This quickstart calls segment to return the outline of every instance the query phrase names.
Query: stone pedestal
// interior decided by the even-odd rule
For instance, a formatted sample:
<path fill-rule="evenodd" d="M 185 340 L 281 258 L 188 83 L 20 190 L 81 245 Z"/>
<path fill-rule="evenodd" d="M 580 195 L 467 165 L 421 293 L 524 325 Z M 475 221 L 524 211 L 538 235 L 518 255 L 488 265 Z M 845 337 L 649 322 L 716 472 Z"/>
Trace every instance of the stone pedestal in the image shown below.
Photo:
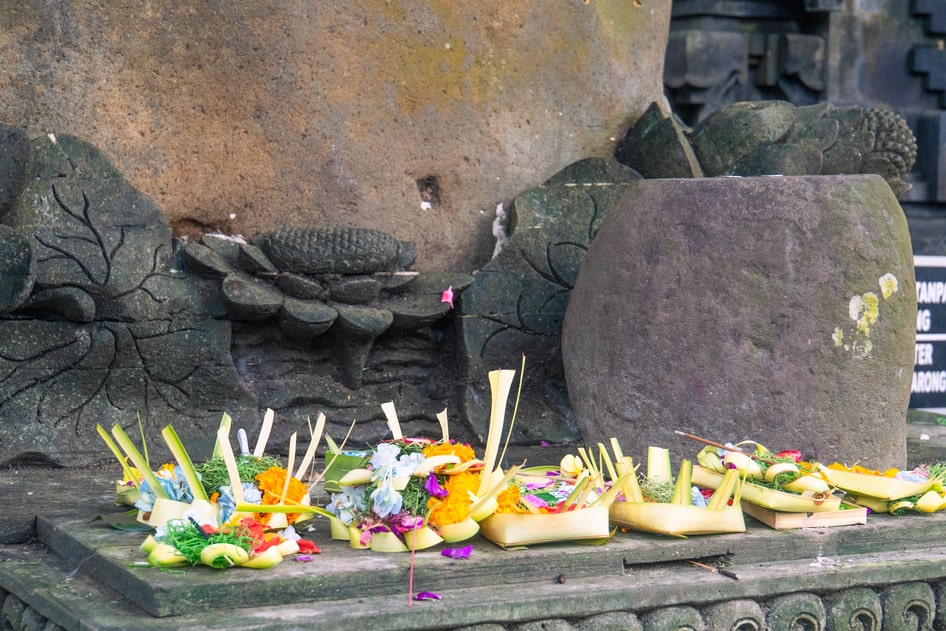
<path fill-rule="evenodd" d="M 876 468 L 904 466 L 906 458 L 905 433 L 913 360 L 916 295 L 908 227 L 897 200 L 879 175 L 644 180 L 629 188 L 622 201 L 611 210 L 592 243 L 572 293 L 563 328 L 563 355 L 569 395 L 587 442 L 618 437 L 626 453 L 643 460 L 648 444 L 669 447 L 676 459 L 695 456 L 701 445 L 674 435 L 676 429 L 722 442 L 754 439 L 774 450 L 798 448 L 810 459 L 859 463 Z"/>

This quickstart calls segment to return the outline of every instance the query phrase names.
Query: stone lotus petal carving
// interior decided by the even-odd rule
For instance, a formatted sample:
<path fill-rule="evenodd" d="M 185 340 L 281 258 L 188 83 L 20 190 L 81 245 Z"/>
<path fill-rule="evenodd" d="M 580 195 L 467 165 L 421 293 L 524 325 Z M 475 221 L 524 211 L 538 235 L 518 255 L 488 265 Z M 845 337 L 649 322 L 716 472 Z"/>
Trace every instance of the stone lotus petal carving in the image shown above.
<path fill-rule="evenodd" d="M 640 171 L 646 178 L 691 177 L 733 175 L 817 175 L 874 173 L 882 176 L 897 196 L 909 188 L 906 178 L 916 159 L 917 151 L 916 141 L 905 120 L 895 112 L 876 108 L 836 107 L 826 104 L 797 107 L 786 101 L 755 101 L 735 103 L 719 108 L 690 130 L 674 116 L 665 117 L 654 103 L 629 130 L 619 145 L 615 156 L 620 162 Z"/>
<path fill-rule="evenodd" d="M 187 244 L 183 251 L 186 263 L 196 272 L 221 278 L 221 293 L 226 315 L 235 321 L 258 322 L 273 320 L 288 339 L 307 342 L 328 333 L 338 368 L 337 377 L 349 388 L 360 388 L 366 362 L 376 339 L 390 329 L 399 331 L 414 330 L 430 325 L 447 315 L 451 307 L 440 300 L 440 291 L 451 285 L 458 294 L 473 281 L 467 274 L 423 274 L 408 270 L 417 254 L 414 244 L 400 241 L 383 232 L 360 228 L 286 228 L 257 235 L 252 243 L 221 235 L 206 235 L 199 244 Z"/>
<path fill-rule="evenodd" d="M 257 235 L 253 241 L 261 248 L 280 271 L 308 274 L 340 273 L 345 274 L 359 274 L 406 269 L 412 265 L 416 257 L 416 248 L 413 243 L 400 241 L 383 232 L 361 228 L 334 227 L 330 228 L 285 228 Z"/>

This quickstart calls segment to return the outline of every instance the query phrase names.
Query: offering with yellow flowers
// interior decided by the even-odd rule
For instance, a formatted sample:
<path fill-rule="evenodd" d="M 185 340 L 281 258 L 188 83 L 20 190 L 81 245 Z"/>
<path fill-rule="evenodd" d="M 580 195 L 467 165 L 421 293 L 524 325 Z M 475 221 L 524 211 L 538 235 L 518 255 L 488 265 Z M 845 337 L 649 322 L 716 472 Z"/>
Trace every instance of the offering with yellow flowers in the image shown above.
<path fill-rule="evenodd" d="M 321 509 L 309 506 L 309 488 L 299 480 L 311 464 L 326 419 L 321 415 L 314 431 L 310 428 L 310 445 L 298 470 L 293 475 L 296 435 L 291 436 L 288 466 L 283 468 L 280 461 L 264 453 L 274 414 L 268 409 L 255 451 L 251 454 L 246 446 L 245 434 L 241 432 L 241 456 L 235 457 L 229 440 L 230 418 L 225 415 L 219 428 L 213 458 L 203 463 L 194 464 L 173 427 L 165 426 L 162 435 L 176 462 L 164 464 L 153 471 L 146 454 L 138 449 L 118 424 L 109 433 L 99 425 L 97 431 L 118 459 L 137 494 L 134 504 L 138 509 L 138 521 L 154 529 L 141 546 L 147 556 L 147 564 L 160 567 L 201 564 L 216 568 L 240 567 L 263 569 L 279 564 L 287 554 L 314 554 L 319 548 L 297 534 L 291 524 Z M 290 512 L 277 510 L 287 506 L 301 507 Z"/>

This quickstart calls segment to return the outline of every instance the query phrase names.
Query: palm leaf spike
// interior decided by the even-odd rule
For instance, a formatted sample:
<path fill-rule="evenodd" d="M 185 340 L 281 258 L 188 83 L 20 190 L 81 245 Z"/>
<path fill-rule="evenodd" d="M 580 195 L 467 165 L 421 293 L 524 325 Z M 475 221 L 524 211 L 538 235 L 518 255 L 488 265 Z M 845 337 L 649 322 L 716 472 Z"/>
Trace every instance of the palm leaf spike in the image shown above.
<path fill-rule="evenodd" d="M 317 447 L 323 434 L 326 421 L 326 417 L 324 413 L 320 412 L 319 413 L 314 431 L 309 422 L 310 441 L 306 452 L 295 474 L 296 478 L 301 480 L 306 471 L 308 470 L 314 459 Z"/>
<path fill-rule="evenodd" d="M 505 474 L 502 479 L 486 491 L 484 495 L 477 495 L 478 499 L 471 505 L 470 511 L 471 515 L 475 515 L 481 508 L 494 498 L 507 486 L 509 481 L 517 474 L 524 464 L 517 465 L 509 469 Z"/>
<path fill-rule="evenodd" d="M 150 471 L 150 461 L 147 444 L 145 433 L 140 413 L 139 411 L 136 416 L 137 416 L 137 422 L 139 431 L 139 435 L 141 439 L 142 449 L 145 462 L 148 463 L 148 468 Z"/>
<path fill-rule="evenodd" d="M 138 450 L 117 422 L 112 428 L 111 432 L 116 441 L 124 451 L 138 470 L 142 477 L 148 484 L 156 498 L 169 499 L 167 493 L 157 480 L 146 459 Z"/>
<path fill-rule="evenodd" d="M 224 428 L 228 434 L 231 427 L 232 420 L 230 416 L 225 412 L 222 416 L 220 423 L 219 428 Z M 216 442 L 212 453 L 212 457 L 215 458 L 221 457 L 221 447 L 219 443 L 219 437 L 217 442 Z"/>
<path fill-rule="evenodd" d="M 290 483 L 296 452 L 297 433 L 293 432 L 290 437 L 288 458 L 286 472 L 286 476 L 283 489 L 281 494 L 279 503 L 281 504 L 285 503 Z"/>
<path fill-rule="evenodd" d="M 441 412 L 436 415 L 441 427 L 442 435 L 442 441 L 445 443 L 449 443 L 449 429 L 447 413 L 447 408 L 445 407 Z"/>
<path fill-rule="evenodd" d="M 522 357 L 520 370 L 520 374 L 516 397 L 509 427 L 507 431 L 502 453 L 497 462 L 501 464 L 504 461 L 509 442 L 511 438 L 513 428 L 517 415 L 520 400 L 524 377 L 525 363 L 525 356 L 523 353 Z"/>
<path fill-rule="evenodd" d="M 586 468 L 595 480 L 596 485 L 601 486 L 603 482 L 601 478 L 600 470 L 593 460 L 588 455 L 587 450 L 583 447 L 579 447 L 578 450 L 579 455 L 584 463 Z"/>
<path fill-rule="evenodd" d="M 192 461 L 179 437 L 171 425 L 167 425 L 162 431 L 162 435 L 169 449 L 184 473 L 187 483 L 190 488 L 195 500 L 209 500 L 205 490 L 201 484 L 199 475 L 195 469 Z"/>
<path fill-rule="evenodd" d="M 122 468 L 124 478 L 133 482 L 135 488 L 139 488 L 138 477 L 127 463 L 128 459 L 121 451 L 117 444 L 109 437 L 105 429 L 98 423 L 96 427 L 97 432 L 115 456 Z"/>
<path fill-rule="evenodd" d="M 615 436 L 610 439 L 610 443 L 615 456 L 615 460 L 621 460 L 624 456 L 618 440 Z"/>
<path fill-rule="evenodd" d="M 618 475 L 608 451 L 604 444 L 599 442 L 598 444 L 599 452 L 599 456 L 607 470 L 609 478 L 612 482 L 618 479 Z"/>
<path fill-rule="evenodd" d="M 484 455 L 484 464 L 477 496 L 483 496 L 489 488 L 491 478 L 496 466 L 499 443 L 503 430 L 505 409 L 512 381 L 515 376 L 515 370 L 495 370 L 488 373 L 491 390 L 492 400 L 488 435 Z"/>
<path fill-rule="evenodd" d="M 575 484 L 573 489 L 564 503 L 562 508 L 562 512 L 566 512 L 578 504 L 586 489 L 589 485 L 593 477 L 587 469 L 582 471 Z"/>
<path fill-rule="evenodd" d="M 616 499 L 621 490 L 633 474 L 634 473 L 628 473 L 613 481 L 611 488 L 590 503 L 589 502 L 588 508 L 592 507 L 600 503 L 606 506 L 610 506 Z"/>
<path fill-rule="evenodd" d="M 381 405 L 382 410 L 387 420 L 387 423 L 392 435 L 395 440 L 401 440 L 403 437 L 400 425 L 398 419 L 393 401 L 389 401 Z"/>
<path fill-rule="evenodd" d="M 325 469 L 307 486 L 310 492 L 324 477 L 325 473 L 334 463 L 341 453 L 349 438 L 357 421 L 353 420 L 340 446 L 335 443 L 328 434 L 325 434 L 326 441 L 333 455 L 331 460 L 326 462 Z"/>
<path fill-rule="evenodd" d="M 253 454 L 257 458 L 261 458 L 265 453 L 265 451 L 273 424 L 275 415 L 274 411 L 268 407 L 265 413 L 263 422 Z"/>
<path fill-rule="evenodd" d="M 217 433 L 217 444 L 220 448 L 221 456 L 224 460 L 230 481 L 232 494 L 236 504 L 241 504 L 245 502 L 242 486 L 242 482 L 240 478 L 236 461 L 229 439 L 228 430 L 224 427 L 219 427 Z"/>

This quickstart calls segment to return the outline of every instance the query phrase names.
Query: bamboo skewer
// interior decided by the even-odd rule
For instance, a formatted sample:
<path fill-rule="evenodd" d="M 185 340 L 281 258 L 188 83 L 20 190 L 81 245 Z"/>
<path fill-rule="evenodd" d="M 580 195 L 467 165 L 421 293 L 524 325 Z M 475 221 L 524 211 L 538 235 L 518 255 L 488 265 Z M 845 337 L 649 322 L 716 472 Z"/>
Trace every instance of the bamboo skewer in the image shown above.
<path fill-rule="evenodd" d="M 688 563 L 701 568 L 706 569 L 713 572 L 718 573 L 734 580 L 738 580 L 738 576 L 735 572 L 721 568 L 719 568 L 693 560 L 688 560 Z"/>
<path fill-rule="evenodd" d="M 740 450 L 740 449 L 697 436 L 692 434 L 676 430 L 673 433 L 712 446 L 730 452 L 743 454 L 755 460 L 769 464 L 776 464 L 777 461 Z"/>

